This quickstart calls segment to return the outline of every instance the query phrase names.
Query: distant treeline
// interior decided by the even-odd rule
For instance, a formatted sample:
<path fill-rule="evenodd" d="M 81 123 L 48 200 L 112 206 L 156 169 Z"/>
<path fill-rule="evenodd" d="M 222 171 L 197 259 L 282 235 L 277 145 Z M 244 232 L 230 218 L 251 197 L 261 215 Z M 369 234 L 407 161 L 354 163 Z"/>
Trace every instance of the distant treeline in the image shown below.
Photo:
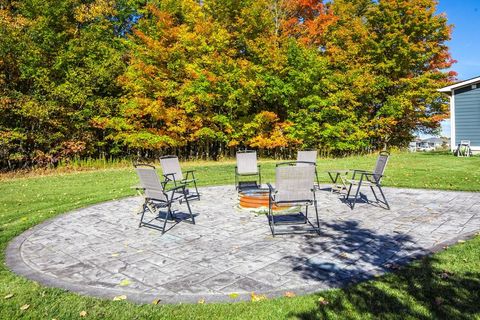
<path fill-rule="evenodd" d="M 416 132 L 433 133 L 447 114 L 446 98 L 434 90 L 454 80 L 455 73 L 445 71 L 453 63 L 446 45 L 451 31 L 445 16 L 436 14 L 436 0 L 336 0 L 332 1 L 312 0 L 35 0 L 10 1 L 0 0 L 0 164 L 3 169 L 55 163 L 67 158 L 155 157 L 160 154 L 175 153 L 184 158 L 214 158 L 232 154 L 236 148 L 254 148 L 269 156 L 288 155 L 298 148 L 315 148 L 332 155 L 365 152 L 391 146 L 404 147 Z"/>

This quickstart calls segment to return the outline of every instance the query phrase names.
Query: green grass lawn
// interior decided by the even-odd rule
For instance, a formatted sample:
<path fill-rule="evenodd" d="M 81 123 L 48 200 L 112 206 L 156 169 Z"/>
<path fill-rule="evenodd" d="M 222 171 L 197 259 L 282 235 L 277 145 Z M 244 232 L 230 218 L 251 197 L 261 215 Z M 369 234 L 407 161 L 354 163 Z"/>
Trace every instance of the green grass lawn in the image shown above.
<path fill-rule="evenodd" d="M 89 319 L 125 319 L 220 318 L 263 319 L 296 318 L 306 319 L 325 318 L 337 319 L 392 318 L 398 319 L 421 318 L 480 319 L 480 236 L 377 279 L 342 289 L 331 290 L 312 295 L 263 301 L 221 304 L 169 305 L 137 305 L 124 301 L 110 301 L 86 297 L 58 289 L 46 288 L 32 281 L 16 276 L 6 268 L 4 261 L 6 244 L 15 236 L 50 217 L 86 205 L 127 196 L 135 194 L 130 186 L 138 183 L 132 168 L 119 168 L 13 179 L 3 179 L 0 183 L 0 313 L 0 319 L 72 319 L 80 318 L 80 311 L 86 311 Z M 384 184 L 388 186 L 474 191 L 480 191 L 480 157 L 456 158 L 450 155 L 433 153 L 419 153 L 413 154 L 400 153 L 393 154 L 387 168 Z M 195 169 L 201 185 L 233 184 L 234 161 L 219 162 L 184 163 L 184 169 Z M 324 170 L 353 168 L 372 169 L 375 163 L 376 156 L 365 156 L 340 159 L 318 159 L 318 169 L 322 181 L 329 181 Z M 275 161 L 264 161 L 262 165 L 263 182 L 273 181 Z M 30 305 L 26 310 L 21 310 L 22 305 Z"/>

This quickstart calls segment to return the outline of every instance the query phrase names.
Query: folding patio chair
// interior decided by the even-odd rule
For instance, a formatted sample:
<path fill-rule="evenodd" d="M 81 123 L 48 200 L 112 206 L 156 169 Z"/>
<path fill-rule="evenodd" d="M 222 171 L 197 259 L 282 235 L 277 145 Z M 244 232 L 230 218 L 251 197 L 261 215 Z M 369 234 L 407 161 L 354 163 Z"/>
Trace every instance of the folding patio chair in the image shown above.
<path fill-rule="evenodd" d="M 179 184 L 183 184 L 187 187 L 193 184 L 196 193 L 191 193 L 189 189 L 186 189 L 189 199 L 195 199 L 200 200 L 200 194 L 199 194 L 194 173 L 194 170 L 190 170 L 186 171 L 186 175 L 184 179 L 184 177 L 180 165 L 178 157 L 171 155 L 160 157 L 160 162 L 165 180 L 165 184 L 172 181 L 176 187 L 178 183 Z"/>
<path fill-rule="evenodd" d="M 373 172 L 362 170 L 350 170 L 354 173 L 351 179 L 345 178 L 345 176 L 341 176 L 344 185 L 349 185 L 347 194 L 345 198 L 346 203 L 350 201 L 350 196 L 353 186 L 356 185 L 357 187 L 353 201 L 350 205 L 352 210 L 353 210 L 358 198 L 361 186 L 369 186 L 377 202 L 386 205 L 388 211 L 390 208 L 381 186 L 381 181 L 384 175 L 384 173 L 389 157 L 389 153 L 385 151 L 381 151 L 379 155 Z M 378 189 L 384 201 L 380 201 L 374 189 L 375 186 Z"/>
<path fill-rule="evenodd" d="M 275 229 L 275 225 L 289 225 L 310 224 L 311 229 L 303 229 L 304 232 L 314 232 L 319 233 L 320 225 L 314 185 L 315 173 L 315 167 L 310 165 L 306 166 L 297 166 L 295 162 L 289 162 L 276 165 L 276 173 L 275 188 L 268 184 L 269 190 L 269 208 L 267 216 L 269 225 L 273 236 L 277 234 L 286 234 L 292 232 L 284 232 L 278 233 Z M 280 207 L 300 206 L 300 210 L 305 205 L 305 214 L 301 211 L 296 213 L 291 213 L 273 214 L 273 206 Z M 308 206 L 314 205 L 316 217 L 316 226 L 308 218 Z"/>
<path fill-rule="evenodd" d="M 302 151 L 297 151 L 297 166 L 303 166 L 314 165 L 315 167 L 315 174 L 317 185 L 315 186 L 319 189 L 320 187 L 318 175 L 316 165 L 317 155 L 317 151 L 315 150 L 306 150 Z"/>
<path fill-rule="evenodd" d="M 259 188 L 261 185 L 261 176 L 260 165 L 257 164 L 257 155 L 256 151 L 250 150 L 245 150 L 243 151 L 237 151 L 236 156 L 235 179 L 235 185 L 237 190 L 248 188 Z M 239 178 L 245 176 L 258 176 L 258 185 L 257 180 L 253 181 L 245 181 L 241 182 Z"/>
<path fill-rule="evenodd" d="M 192 225 L 195 224 L 195 218 L 191 211 L 186 192 L 185 185 L 179 185 L 171 189 L 166 191 L 160 181 L 154 166 L 143 164 L 136 164 L 135 167 L 136 172 L 140 180 L 140 188 L 143 192 L 144 200 L 143 209 L 139 225 L 139 227 L 145 226 L 160 230 L 165 233 L 167 221 L 177 218 L 175 214 L 172 211 L 171 207 L 174 202 L 182 200 L 186 202 Z M 147 222 L 144 219 L 147 210 L 155 216 L 155 218 Z M 163 220 L 163 225 L 161 226 L 152 223 L 153 220 Z M 165 216 L 162 216 L 161 209 L 165 209 Z"/>

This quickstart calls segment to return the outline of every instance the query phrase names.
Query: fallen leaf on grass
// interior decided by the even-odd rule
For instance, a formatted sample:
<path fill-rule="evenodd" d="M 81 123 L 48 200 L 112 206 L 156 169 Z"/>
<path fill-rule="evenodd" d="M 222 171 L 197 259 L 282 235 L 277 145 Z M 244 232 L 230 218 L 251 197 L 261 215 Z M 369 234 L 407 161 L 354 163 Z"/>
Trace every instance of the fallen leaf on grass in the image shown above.
<path fill-rule="evenodd" d="M 264 295 L 258 295 L 253 292 L 251 294 L 251 301 L 254 302 L 267 300 L 267 297 Z"/>
<path fill-rule="evenodd" d="M 119 286 L 126 286 L 130 285 L 131 282 L 127 279 L 122 280 L 119 284 Z"/>
<path fill-rule="evenodd" d="M 125 295 L 121 295 L 119 296 L 115 296 L 113 299 L 113 301 L 117 301 L 126 300 L 127 298 L 127 296 Z"/>
<path fill-rule="evenodd" d="M 4 299 L 9 299 L 13 297 L 15 295 L 13 293 L 9 293 L 11 294 L 6 294 L 8 295 L 4 296 Z"/>
<path fill-rule="evenodd" d="M 467 241 L 463 240 L 458 240 L 457 243 L 464 243 Z"/>
<path fill-rule="evenodd" d="M 86 317 L 87 316 L 87 312 L 84 310 L 79 313 L 80 317 Z"/>
<path fill-rule="evenodd" d="M 284 296 L 290 298 L 295 297 L 296 295 L 294 292 L 290 291 L 286 291 L 285 293 L 284 291 Z"/>
<path fill-rule="evenodd" d="M 318 302 L 320 305 L 327 305 L 330 303 L 323 297 L 319 297 Z"/>
<path fill-rule="evenodd" d="M 230 296 L 229 297 L 232 299 L 236 299 L 239 295 L 238 293 L 232 293 L 228 295 Z"/>
<path fill-rule="evenodd" d="M 31 306 L 29 304 L 25 304 L 21 306 L 20 309 L 22 310 L 26 310 Z"/>

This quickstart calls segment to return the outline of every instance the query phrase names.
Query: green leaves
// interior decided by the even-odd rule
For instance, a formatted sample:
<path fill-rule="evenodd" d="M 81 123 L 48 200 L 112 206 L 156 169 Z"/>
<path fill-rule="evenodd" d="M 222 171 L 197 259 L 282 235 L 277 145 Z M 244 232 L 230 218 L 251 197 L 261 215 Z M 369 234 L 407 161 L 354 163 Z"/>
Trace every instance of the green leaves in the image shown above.
<path fill-rule="evenodd" d="M 447 112 L 446 98 L 435 90 L 452 80 L 453 73 L 443 72 L 453 64 L 446 43 L 451 37 L 445 16 L 435 15 L 435 1 L 359 0 L 312 1 L 232 0 L 179 1 L 107 0 L 60 0 L 53 3 L 37 0 L 13 2 L 0 11 L 0 161 L 2 165 L 20 166 L 26 163 L 53 164 L 61 158 L 157 153 L 175 148 L 177 152 L 217 157 L 219 152 L 227 153 L 229 147 L 249 147 L 263 149 L 273 154 L 286 148 L 321 148 L 339 154 L 407 144 L 414 132 L 434 133 Z"/>

